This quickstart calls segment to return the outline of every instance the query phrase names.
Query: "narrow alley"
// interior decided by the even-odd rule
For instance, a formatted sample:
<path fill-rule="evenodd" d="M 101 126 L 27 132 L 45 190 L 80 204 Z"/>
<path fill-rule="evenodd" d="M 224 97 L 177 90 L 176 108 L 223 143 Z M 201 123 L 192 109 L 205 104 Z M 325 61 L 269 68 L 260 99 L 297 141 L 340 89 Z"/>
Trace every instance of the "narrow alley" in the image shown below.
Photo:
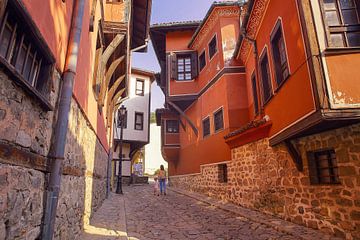
<path fill-rule="evenodd" d="M 208 202 L 205 197 L 201 200 L 195 198 L 200 196 L 189 193 L 183 194 L 179 190 L 170 188 L 166 196 L 154 196 L 152 185 L 149 185 L 140 185 L 128 187 L 124 187 L 124 195 L 120 195 L 112 194 L 109 199 L 105 201 L 103 205 L 95 214 L 89 226 L 85 228 L 85 234 L 79 239 L 86 240 L 90 240 L 104 239 L 108 240 L 119 239 L 131 239 L 136 240 L 150 239 L 165 240 L 170 239 L 174 240 L 179 239 L 254 239 L 335 239 L 324 235 L 317 231 L 312 230 L 277 219 L 274 220 L 290 229 L 288 232 L 271 225 L 248 219 L 231 211 L 225 211 L 216 207 Z M 268 216 L 263 215 L 262 219 L 275 219 Z M 254 212 L 253 214 L 262 214 Z"/>

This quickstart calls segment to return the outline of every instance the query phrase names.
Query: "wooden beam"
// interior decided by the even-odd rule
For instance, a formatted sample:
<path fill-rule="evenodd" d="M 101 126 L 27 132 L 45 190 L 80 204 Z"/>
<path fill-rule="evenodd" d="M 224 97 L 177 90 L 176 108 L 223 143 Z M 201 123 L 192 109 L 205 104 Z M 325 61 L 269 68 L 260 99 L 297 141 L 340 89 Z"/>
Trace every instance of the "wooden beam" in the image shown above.
<path fill-rule="evenodd" d="M 111 100 L 113 98 L 116 90 L 121 83 L 125 78 L 125 74 L 121 76 L 120 76 L 114 83 L 111 87 L 109 91 L 108 92 L 108 96 Z"/>
<path fill-rule="evenodd" d="M 102 86 L 104 75 L 105 75 L 106 67 L 108 61 L 110 57 L 114 52 L 115 50 L 120 44 L 124 39 L 124 35 L 120 34 L 117 34 L 112 41 L 106 48 L 101 57 L 101 61 L 100 59 L 99 64 L 97 71 L 96 78 L 97 76 L 96 82 L 101 84 Z"/>
<path fill-rule="evenodd" d="M 183 116 L 190 125 L 192 129 L 196 136 L 198 136 L 198 131 L 195 125 L 191 120 L 177 105 L 170 101 L 166 101 L 166 103 L 167 103 L 171 106 L 182 116 Z"/>
<path fill-rule="evenodd" d="M 102 106 L 104 105 L 104 101 L 105 95 L 109 85 L 110 80 L 112 76 L 116 69 L 119 65 L 125 58 L 125 56 L 123 56 L 119 58 L 112 62 L 105 76 L 105 80 L 101 85 L 99 97 L 98 102 L 99 105 Z"/>
<path fill-rule="evenodd" d="M 292 140 L 286 140 L 285 143 L 286 146 L 289 152 L 289 153 L 293 160 L 295 164 L 298 171 L 302 172 L 303 170 L 303 163 L 302 158 L 299 152 L 296 147 L 291 141 Z"/>

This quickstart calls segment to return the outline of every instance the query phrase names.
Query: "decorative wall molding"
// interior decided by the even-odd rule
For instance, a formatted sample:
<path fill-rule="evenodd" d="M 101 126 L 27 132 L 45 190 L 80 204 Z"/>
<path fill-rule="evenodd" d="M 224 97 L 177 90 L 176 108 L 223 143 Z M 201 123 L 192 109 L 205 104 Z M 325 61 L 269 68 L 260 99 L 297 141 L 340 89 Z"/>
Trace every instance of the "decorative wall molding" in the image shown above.
<path fill-rule="evenodd" d="M 247 34 L 249 38 L 255 39 L 260 25 L 264 16 L 265 12 L 266 9 L 270 0 L 256 0 L 254 4 L 247 26 Z M 245 62 L 251 47 L 251 44 L 247 41 L 243 41 L 241 45 L 239 53 L 240 53 L 240 59 L 244 62 Z"/>
<path fill-rule="evenodd" d="M 200 31 L 197 35 L 192 45 L 193 50 L 194 49 L 198 49 L 200 46 L 209 35 L 209 34 L 213 34 L 214 30 L 213 28 L 216 23 L 220 17 L 230 17 L 239 16 L 240 12 L 240 9 L 236 6 L 233 7 L 229 7 L 225 9 L 221 7 L 215 7 L 215 8 L 208 18 L 205 23 L 202 27 Z"/>

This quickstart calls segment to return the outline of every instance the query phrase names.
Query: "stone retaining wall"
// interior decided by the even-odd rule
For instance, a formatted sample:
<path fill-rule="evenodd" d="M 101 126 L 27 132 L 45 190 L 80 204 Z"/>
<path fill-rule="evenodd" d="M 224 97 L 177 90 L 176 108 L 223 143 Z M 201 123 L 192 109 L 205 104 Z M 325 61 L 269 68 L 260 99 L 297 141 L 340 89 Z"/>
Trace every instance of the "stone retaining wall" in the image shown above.
<path fill-rule="evenodd" d="M 333 233 L 337 236 L 349 239 L 360 239 L 360 124 L 347 127 L 314 135 L 299 139 L 296 144 L 301 153 L 304 165 L 304 172 L 299 172 L 284 145 L 280 145 L 270 148 L 268 138 L 233 149 L 232 150 L 232 160 L 227 163 L 228 175 L 228 183 L 218 183 L 218 165 L 212 165 L 202 166 L 200 174 L 184 176 L 173 176 L 170 180 L 174 186 L 188 190 L 200 192 L 256 210 L 283 218 L 290 221 L 329 233 Z M 307 152 L 315 150 L 333 148 L 335 149 L 341 183 L 336 185 L 310 185 Z"/>
<path fill-rule="evenodd" d="M 55 111 L 44 111 L 37 101 L 26 93 L 5 74 L 0 69 L 0 143 L 3 149 L 0 149 L 0 239 L 35 239 L 39 237 L 43 214 L 45 189 L 49 150 L 52 137 Z M 107 153 L 99 141 L 76 101 L 72 99 L 64 163 L 64 173 L 62 177 L 60 195 L 58 206 L 54 239 L 74 239 L 82 233 L 83 224 L 87 222 L 93 212 L 99 208 L 105 198 L 106 184 Z M 60 75 L 55 71 L 53 78 L 53 83 L 51 95 L 51 104 L 56 105 L 59 89 Z"/>

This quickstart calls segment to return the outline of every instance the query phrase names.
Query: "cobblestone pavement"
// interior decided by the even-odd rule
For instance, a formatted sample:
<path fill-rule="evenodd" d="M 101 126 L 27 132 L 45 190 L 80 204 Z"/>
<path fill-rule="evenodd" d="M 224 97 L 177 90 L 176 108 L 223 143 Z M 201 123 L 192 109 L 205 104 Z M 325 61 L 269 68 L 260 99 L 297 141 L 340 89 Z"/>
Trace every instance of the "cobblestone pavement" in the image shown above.
<path fill-rule="evenodd" d="M 215 199 L 177 189 L 169 190 L 166 196 L 154 196 L 152 185 L 137 185 L 139 186 L 123 187 L 124 195 L 111 194 L 98 211 L 94 213 L 89 225 L 84 226 L 84 234 L 77 239 L 84 240 L 113 240 L 117 239 L 146 240 L 154 239 L 159 240 L 196 240 L 221 240 L 234 239 L 238 240 L 277 239 L 299 239 L 312 240 L 335 239 L 320 232 L 287 222 L 282 220 L 231 204 L 220 203 Z"/>
<path fill-rule="evenodd" d="M 209 239 L 213 240 L 218 239 L 249 239 L 253 240 L 260 239 L 297 239 L 289 235 L 279 232 L 265 225 L 254 222 L 250 222 L 244 218 L 216 208 L 204 203 L 169 190 L 167 196 L 155 196 L 153 195 L 151 186 L 137 186 L 125 189 L 125 206 L 127 229 L 127 233 L 130 239 L 169 239 L 173 240 L 178 239 Z"/>

